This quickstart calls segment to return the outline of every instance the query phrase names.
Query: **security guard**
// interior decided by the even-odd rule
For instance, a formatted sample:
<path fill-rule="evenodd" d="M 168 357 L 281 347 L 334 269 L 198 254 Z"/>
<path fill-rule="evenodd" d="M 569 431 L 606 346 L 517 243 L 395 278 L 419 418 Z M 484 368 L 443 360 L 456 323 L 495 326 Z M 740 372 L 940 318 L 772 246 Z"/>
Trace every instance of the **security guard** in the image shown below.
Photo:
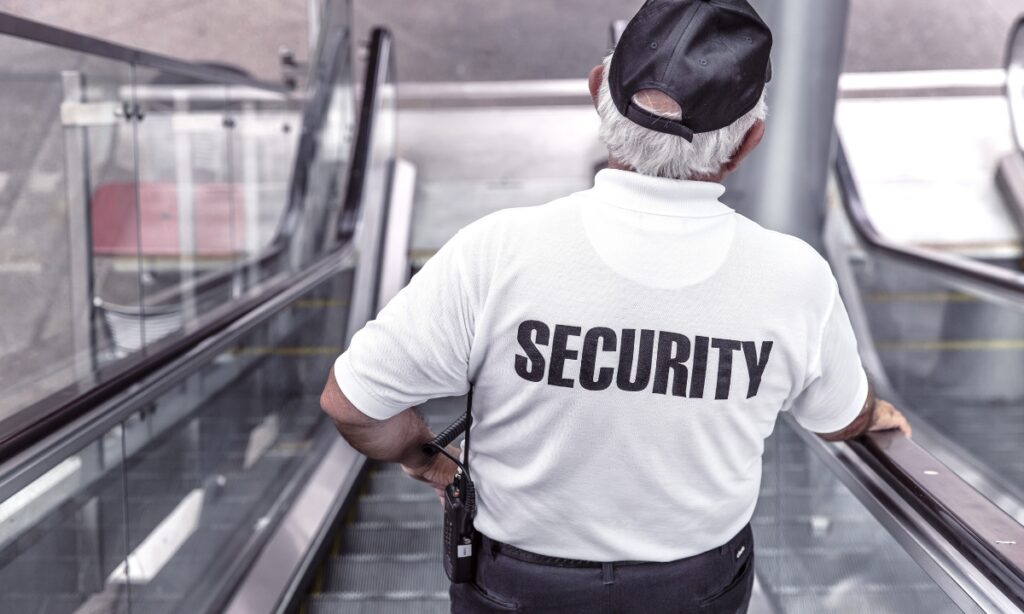
<path fill-rule="evenodd" d="M 594 187 L 547 204 L 496 212 L 464 228 L 440 250 L 335 362 L 321 401 L 347 441 L 371 458 L 402 463 L 407 473 L 442 490 L 455 475 L 452 460 L 420 452 L 432 433 L 410 408 L 429 399 L 476 391 L 471 456 L 478 503 L 476 527 L 483 535 L 475 582 L 451 585 L 452 612 L 744 612 L 752 590 L 754 547 L 749 523 L 758 497 L 763 447 L 781 411 L 788 411 L 805 427 L 833 440 L 909 425 L 891 405 L 874 399 L 860 362 L 851 326 L 829 266 L 811 247 L 793 237 L 764 229 L 721 203 L 721 180 L 755 148 L 763 135 L 771 32 L 745 0 L 649 0 L 626 28 L 615 51 L 590 73 L 590 88 L 601 120 L 600 137 L 609 149 L 609 168 L 597 174 Z"/>

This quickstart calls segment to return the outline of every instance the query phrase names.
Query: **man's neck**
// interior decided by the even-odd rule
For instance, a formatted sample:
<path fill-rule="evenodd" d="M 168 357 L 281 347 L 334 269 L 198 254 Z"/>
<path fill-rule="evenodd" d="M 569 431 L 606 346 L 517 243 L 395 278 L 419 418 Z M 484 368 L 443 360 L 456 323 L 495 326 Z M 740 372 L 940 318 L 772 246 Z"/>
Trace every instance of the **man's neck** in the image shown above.
<path fill-rule="evenodd" d="M 715 183 L 720 183 L 724 180 L 726 173 L 722 171 L 713 175 L 704 175 L 691 177 L 689 180 L 696 181 L 701 181 Z M 631 172 L 637 172 L 634 168 L 617 160 L 613 155 L 609 154 L 608 159 L 608 168 L 611 169 L 621 170 Z"/>

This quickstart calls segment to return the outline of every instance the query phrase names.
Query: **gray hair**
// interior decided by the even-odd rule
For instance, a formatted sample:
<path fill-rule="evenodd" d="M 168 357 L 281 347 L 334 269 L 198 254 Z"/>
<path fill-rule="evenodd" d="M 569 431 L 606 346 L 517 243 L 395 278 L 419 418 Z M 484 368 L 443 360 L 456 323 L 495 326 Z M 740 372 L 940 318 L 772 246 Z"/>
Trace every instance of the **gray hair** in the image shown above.
<path fill-rule="evenodd" d="M 640 174 L 677 179 L 686 179 L 717 174 L 741 145 L 745 135 L 756 122 L 766 117 L 767 109 L 764 92 L 753 109 L 729 126 L 715 131 L 695 134 L 692 143 L 679 136 L 650 130 L 629 120 L 620 113 L 611 98 L 608 81 L 612 53 L 604 59 L 604 69 L 598 97 L 598 110 L 601 120 L 599 137 L 617 161 L 634 169 Z M 632 98 L 634 103 L 649 111 L 665 117 L 681 119 L 681 109 L 666 96 L 656 92 L 640 92 Z M 659 98 L 670 105 L 659 104 Z"/>

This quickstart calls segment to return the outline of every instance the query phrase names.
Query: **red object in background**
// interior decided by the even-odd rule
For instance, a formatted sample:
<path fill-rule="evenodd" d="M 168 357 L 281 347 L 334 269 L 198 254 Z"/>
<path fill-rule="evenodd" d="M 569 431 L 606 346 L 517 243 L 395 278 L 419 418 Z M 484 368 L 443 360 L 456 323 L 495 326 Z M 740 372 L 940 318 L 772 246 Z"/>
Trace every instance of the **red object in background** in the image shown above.
<path fill-rule="evenodd" d="M 137 227 L 141 230 L 141 254 L 145 256 L 176 257 L 180 255 L 177 185 L 173 183 L 145 183 L 139 185 L 139 206 L 136 210 L 135 184 L 111 182 L 99 186 L 93 194 L 91 211 L 93 250 L 97 255 L 136 255 L 138 248 Z M 245 243 L 245 221 L 242 191 L 234 184 L 198 184 L 193 186 L 196 257 L 226 257 L 243 251 Z M 141 225 L 136 225 L 136 211 L 141 211 Z"/>

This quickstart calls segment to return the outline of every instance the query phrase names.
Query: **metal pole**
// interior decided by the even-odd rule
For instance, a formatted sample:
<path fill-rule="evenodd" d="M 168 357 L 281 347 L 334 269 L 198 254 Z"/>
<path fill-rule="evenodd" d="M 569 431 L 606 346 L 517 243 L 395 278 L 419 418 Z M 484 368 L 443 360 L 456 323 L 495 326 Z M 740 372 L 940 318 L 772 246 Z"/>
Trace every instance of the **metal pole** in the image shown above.
<path fill-rule="evenodd" d="M 260 209 L 260 198 L 261 178 L 259 172 L 259 145 L 256 138 L 263 136 L 260 130 L 260 116 L 257 109 L 257 103 L 253 101 L 242 102 L 242 113 L 236 136 L 241 139 L 242 159 L 242 169 L 241 176 L 245 226 L 245 249 L 243 260 L 249 262 L 247 269 L 248 286 L 252 286 L 259 282 L 259 266 L 256 260 L 261 244 Z"/>
<path fill-rule="evenodd" d="M 309 58 L 315 57 L 317 45 L 318 45 L 321 31 L 323 13 L 324 9 L 322 0 L 307 0 L 308 30 L 308 42 Z"/>
<path fill-rule="evenodd" d="M 196 228 L 195 185 L 193 175 L 192 135 L 187 122 L 174 120 L 188 118 L 190 110 L 188 91 L 176 88 L 173 92 L 173 112 L 169 117 L 173 135 L 175 162 L 175 181 L 178 222 L 179 269 L 181 274 L 181 308 L 183 325 L 194 322 L 198 316 L 197 303 L 195 292 L 196 260 L 198 256 Z"/>
<path fill-rule="evenodd" d="M 774 78 L 768 87 L 769 114 L 765 138 L 758 148 L 726 182 L 728 188 L 723 200 L 738 211 L 768 228 L 800 237 L 820 250 L 827 175 L 833 153 L 833 123 L 839 73 L 843 56 L 849 0 L 751 0 L 754 6 L 772 29 L 774 41 L 772 57 Z"/>
<path fill-rule="evenodd" d="M 91 189 L 89 171 L 88 130 L 86 126 L 65 122 L 64 130 L 69 253 L 68 273 L 70 282 L 70 296 L 73 368 L 75 379 L 80 380 L 91 376 L 97 367 L 96 342 L 93 324 L 95 284 L 94 280 L 91 211 Z M 61 74 L 65 105 L 76 105 L 85 102 L 85 85 L 82 73 L 75 71 L 65 71 Z"/>

